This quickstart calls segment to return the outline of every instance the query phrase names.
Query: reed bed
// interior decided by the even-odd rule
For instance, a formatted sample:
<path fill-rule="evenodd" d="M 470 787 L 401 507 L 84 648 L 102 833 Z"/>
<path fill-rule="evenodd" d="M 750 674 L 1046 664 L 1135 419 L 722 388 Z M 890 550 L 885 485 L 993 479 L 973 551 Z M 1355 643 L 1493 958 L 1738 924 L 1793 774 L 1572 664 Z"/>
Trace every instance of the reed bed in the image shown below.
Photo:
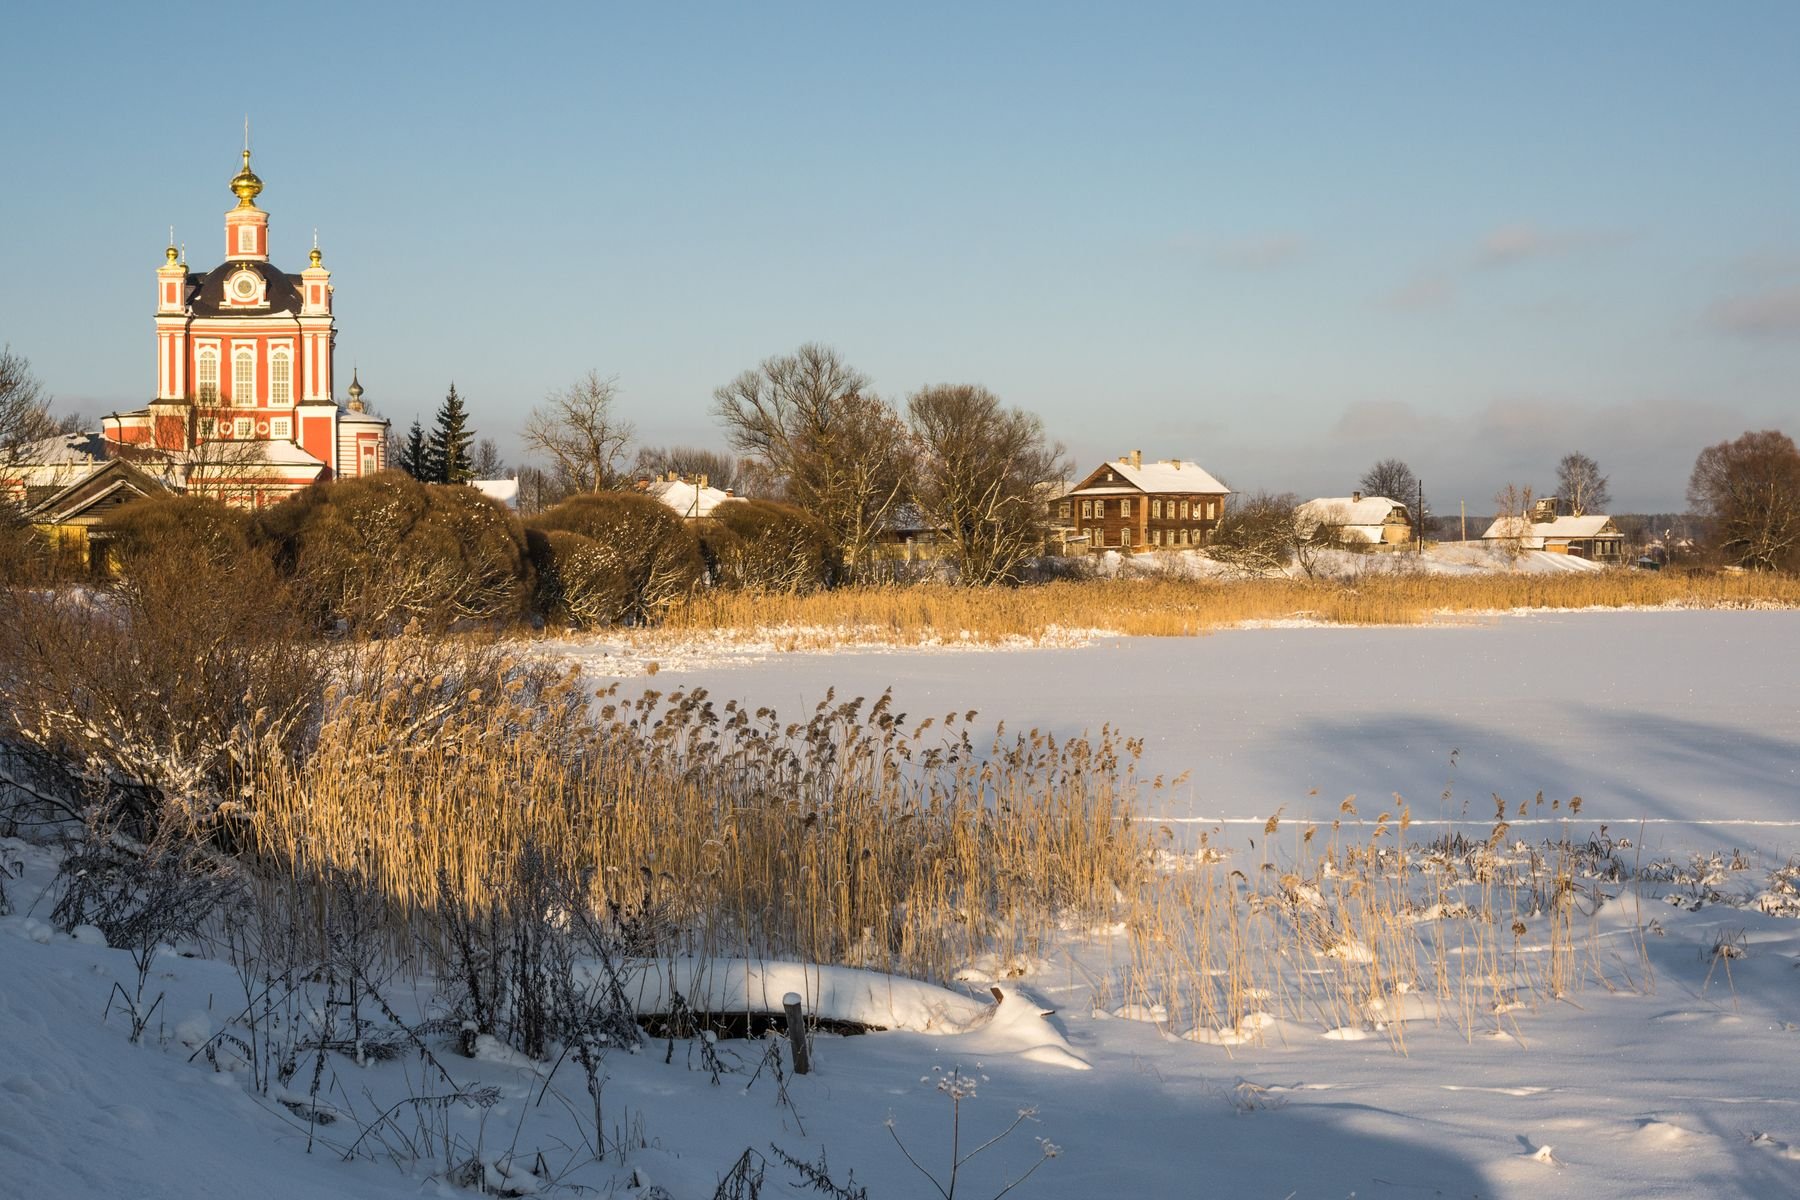
<path fill-rule="evenodd" d="M 1350 584 L 1320 580 L 1258 579 L 1222 580 L 1116 579 L 1055 582 L 1022 588 L 964 588 L 939 584 L 855 587 L 804 595 L 723 591 L 706 591 L 674 607 L 654 639 L 712 630 L 774 640 L 792 649 L 863 641 L 901 643 L 1047 641 L 1072 632 L 1102 631 L 1124 635 L 1189 636 L 1244 624 L 1295 619 L 1354 625 L 1414 625 L 1448 616 L 1521 610 L 1650 607 L 1800 607 L 1800 579 L 1783 574 L 1608 571 L 1574 573 L 1453 575 L 1411 574 L 1375 575 Z"/>
<path fill-rule="evenodd" d="M 1285 1020 L 1347 1036 L 1385 1035 L 1402 1048 L 1407 1020 L 1445 1023 L 1467 1034 L 1512 1028 L 1511 1012 L 1571 994 L 1593 980 L 1634 988 L 1643 974 L 1594 932 L 1601 882 L 1625 875 L 1606 844 L 1508 842 L 1503 808 L 1486 840 L 1411 841 L 1406 810 L 1363 821 L 1350 800 L 1336 822 L 1299 826 L 1273 818 L 1247 846 L 1178 845 L 1170 830 L 1140 818 L 1139 746 L 1112 728 L 1062 741 L 1037 731 L 975 739 L 972 712 L 909 719 L 887 700 L 826 699 L 802 722 L 713 700 L 698 688 L 620 702 L 610 688 L 593 696 L 577 676 L 501 662 L 445 669 L 442 655 L 361 664 L 329 698 L 315 746 L 304 756 L 250 752 L 236 828 L 270 895 L 306 910 L 348 876 L 380 904 L 391 947 L 442 937 L 446 911 L 478 915 L 530 903 L 512 868 L 529 857 L 585 883 L 581 902 L 610 917 L 631 953 L 757 956 L 869 967 L 944 981 L 976 962 L 1003 970 L 1065 951 L 1110 961 L 1095 1001 L 1153 1013 L 1173 1033 L 1225 1045 L 1261 1038 Z M 385 645 L 362 652 L 378 661 L 398 653 Z"/>
<path fill-rule="evenodd" d="M 785 723 L 772 711 L 715 705 L 703 690 L 645 695 L 627 704 L 587 693 L 573 673 L 550 681 L 537 669 L 504 667 L 488 689 L 410 669 L 369 672 L 362 686 L 333 693 L 315 746 L 302 763 L 272 752 L 254 756 L 245 781 L 244 841 L 258 860 L 303 883 L 343 871 L 371 884 L 398 927 L 446 902 L 474 911 L 509 902 L 508 873 L 528 849 L 562 872 L 589 880 L 590 898 L 652 953 L 747 954 L 860 965 L 940 979 L 981 953 L 1040 954 L 1064 920 L 1099 920 L 1144 871 L 1148 843 L 1130 808 L 1133 790 L 1122 739 L 1110 731 L 1062 742 L 1040 733 L 974 744 L 963 713 L 908 721 L 884 699 L 823 702 L 805 722 Z"/>
<path fill-rule="evenodd" d="M 1160 847 L 1157 867 L 1132 906 L 1129 958 L 1120 976 L 1121 998 L 1134 1016 L 1152 1015 L 1174 1034 L 1223 1046 L 1261 1040 L 1284 1020 L 1346 1038 L 1380 1033 L 1402 1050 L 1409 1022 L 1449 1026 L 1469 1038 L 1485 1033 L 1520 1033 L 1513 1013 L 1567 998 L 1594 982 L 1615 990 L 1644 989 L 1650 980 L 1641 938 L 1610 940 L 1599 931 L 1598 910 L 1630 875 L 1606 840 L 1563 838 L 1535 846 L 1509 840 L 1504 810 L 1484 840 L 1452 836 L 1426 843 L 1409 843 L 1406 809 L 1363 822 L 1350 799 L 1330 825 L 1301 824 L 1284 843 L 1279 818 L 1269 819 L 1257 855 L 1206 844 L 1191 852 Z"/>

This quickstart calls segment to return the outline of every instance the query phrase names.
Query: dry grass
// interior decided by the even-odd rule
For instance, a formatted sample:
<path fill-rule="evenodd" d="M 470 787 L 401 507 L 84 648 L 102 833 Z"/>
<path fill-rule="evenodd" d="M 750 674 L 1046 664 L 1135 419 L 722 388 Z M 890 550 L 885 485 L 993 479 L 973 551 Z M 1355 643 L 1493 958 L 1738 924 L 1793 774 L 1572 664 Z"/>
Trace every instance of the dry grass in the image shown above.
<path fill-rule="evenodd" d="M 1357 817 L 1353 797 L 1329 826 L 1303 824 L 1284 839 L 1278 818 L 1268 820 L 1259 852 L 1225 852 L 1204 842 L 1196 852 L 1160 851 L 1158 870 L 1145 883 L 1130 914 L 1131 953 L 1122 977 L 1122 998 L 1141 1012 L 1155 1011 L 1173 1033 L 1225 1045 L 1261 1040 L 1281 1020 L 1357 1034 L 1376 1031 L 1404 1050 L 1407 1022 L 1447 1025 L 1469 1035 L 1520 1032 L 1512 1013 L 1573 995 L 1589 984 L 1628 989 L 1648 986 L 1648 967 L 1639 942 L 1624 938 L 1617 951 L 1596 926 L 1600 881 L 1623 873 L 1609 845 L 1562 840 L 1537 847 L 1509 840 L 1503 811 L 1484 840 L 1445 837 L 1428 844 L 1408 842 L 1408 812 L 1381 812 L 1372 823 Z"/>
<path fill-rule="evenodd" d="M 429 652 L 369 648 L 332 699 L 316 747 L 302 763 L 277 753 L 258 754 L 245 782 L 253 804 L 233 818 L 251 851 L 301 903 L 339 870 L 372 885 L 394 947 L 440 935 L 444 900 L 473 912 L 514 903 L 509 870 L 531 848 L 564 873 L 587 879 L 593 908 L 610 915 L 638 954 L 743 954 L 865 966 L 942 980 L 972 962 L 1026 963 L 1093 936 L 1122 954 L 1104 999 L 1159 1010 L 1171 1031 L 1225 1044 L 1264 1038 L 1277 1021 L 1382 1034 L 1402 1049 L 1407 1020 L 1444 1023 L 1463 1032 L 1517 1031 L 1511 1012 L 1575 993 L 1591 981 L 1632 988 L 1638 964 L 1602 945 L 1588 888 L 1613 862 L 1607 849 L 1509 843 L 1503 811 L 1486 839 L 1413 843 L 1404 809 L 1363 821 L 1350 801 L 1330 826 L 1269 822 L 1252 847 L 1178 846 L 1171 831 L 1135 819 L 1137 744 L 1111 730 L 1060 742 L 1040 733 L 973 739 L 970 713 L 907 721 L 884 701 L 824 702 L 802 723 L 711 701 L 702 690 L 594 703 L 576 675 L 554 676 L 435 644 Z"/>
<path fill-rule="evenodd" d="M 1050 583 L 1035 587 L 974 589 L 940 585 L 847 588 L 808 595 L 708 591 L 671 610 L 664 627 L 668 632 L 727 631 L 763 637 L 776 630 L 796 646 L 862 641 L 898 642 L 1047 640 L 1064 631 L 1102 630 L 1125 635 L 1188 636 L 1246 623 L 1301 618 L 1336 624 L 1416 624 L 1448 615 L 1538 608 L 1559 609 L 1686 606 L 1697 607 L 1800 607 L 1800 580 L 1788 575 L 1615 571 L 1560 574 L 1406 575 L 1373 577 L 1355 584 L 1277 579 L 1217 581 L 1101 580 Z"/>
<path fill-rule="evenodd" d="M 253 802 L 241 818 L 244 836 L 259 858 L 304 881 L 341 869 L 373 883 L 400 928 L 447 895 L 473 909 L 485 906 L 528 845 L 560 869 L 589 876 L 593 902 L 635 932 L 647 952 L 769 955 L 870 966 L 939 978 L 981 953 L 1039 954 L 1065 919 L 1097 920 L 1145 869 L 1148 841 L 1130 815 L 1129 749 L 1113 733 L 1062 742 L 1035 733 L 976 746 L 959 714 L 907 723 L 883 701 L 822 704 L 805 723 L 785 724 L 772 711 L 714 706 L 701 690 L 596 706 L 579 681 L 493 663 L 485 683 L 427 660 L 363 663 L 354 682 L 334 695 L 315 748 L 299 765 L 278 754 L 258 755 L 245 783 Z"/>

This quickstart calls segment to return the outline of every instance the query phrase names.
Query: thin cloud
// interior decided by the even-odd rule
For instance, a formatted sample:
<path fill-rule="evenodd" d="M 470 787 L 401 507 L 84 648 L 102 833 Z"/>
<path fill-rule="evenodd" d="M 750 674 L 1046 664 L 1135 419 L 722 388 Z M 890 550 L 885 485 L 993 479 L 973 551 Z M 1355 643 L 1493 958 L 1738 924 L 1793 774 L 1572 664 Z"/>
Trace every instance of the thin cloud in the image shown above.
<path fill-rule="evenodd" d="M 1439 311 L 1449 307 L 1454 302 L 1456 294 L 1455 285 L 1448 273 L 1440 271 L 1422 271 L 1385 296 L 1386 307 L 1411 312 Z"/>
<path fill-rule="evenodd" d="M 1529 223 L 1515 223 L 1495 228 L 1480 239 L 1471 257 L 1471 265 L 1477 269 L 1489 269 L 1508 266 L 1532 260 L 1549 258 L 1610 244 L 1622 240 L 1623 235 L 1599 231 L 1567 230 L 1547 230 Z"/>
<path fill-rule="evenodd" d="M 1800 287 L 1789 287 L 1725 299 L 1714 305 L 1708 315 L 1708 322 L 1715 330 L 1735 336 L 1764 341 L 1800 340 Z"/>

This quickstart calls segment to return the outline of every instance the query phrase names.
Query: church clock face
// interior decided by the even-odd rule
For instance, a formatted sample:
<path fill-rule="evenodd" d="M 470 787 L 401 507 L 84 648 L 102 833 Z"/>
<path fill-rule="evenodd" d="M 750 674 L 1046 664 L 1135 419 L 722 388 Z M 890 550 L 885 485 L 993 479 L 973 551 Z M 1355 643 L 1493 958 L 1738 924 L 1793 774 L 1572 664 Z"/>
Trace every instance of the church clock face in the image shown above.
<path fill-rule="evenodd" d="M 233 275 L 228 284 L 232 297 L 239 302 L 253 302 L 256 298 L 260 281 L 254 272 L 244 270 Z"/>

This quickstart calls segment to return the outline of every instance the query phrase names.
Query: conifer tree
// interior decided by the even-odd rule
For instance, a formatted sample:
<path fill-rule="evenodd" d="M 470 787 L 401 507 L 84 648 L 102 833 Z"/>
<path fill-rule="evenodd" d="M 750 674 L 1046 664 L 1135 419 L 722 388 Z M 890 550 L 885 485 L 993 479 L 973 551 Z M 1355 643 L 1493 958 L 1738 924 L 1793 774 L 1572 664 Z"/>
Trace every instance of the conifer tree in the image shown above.
<path fill-rule="evenodd" d="M 474 477 L 470 449 L 475 434 L 467 425 L 467 413 L 453 383 L 436 416 L 435 426 L 426 445 L 424 481 L 441 483 L 467 483 Z"/>
<path fill-rule="evenodd" d="M 405 440 L 398 445 L 394 455 L 394 465 L 415 479 L 424 480 L 428 458 L 428 450 L 425 436 L 420 421 L 415 417 Z"/>

